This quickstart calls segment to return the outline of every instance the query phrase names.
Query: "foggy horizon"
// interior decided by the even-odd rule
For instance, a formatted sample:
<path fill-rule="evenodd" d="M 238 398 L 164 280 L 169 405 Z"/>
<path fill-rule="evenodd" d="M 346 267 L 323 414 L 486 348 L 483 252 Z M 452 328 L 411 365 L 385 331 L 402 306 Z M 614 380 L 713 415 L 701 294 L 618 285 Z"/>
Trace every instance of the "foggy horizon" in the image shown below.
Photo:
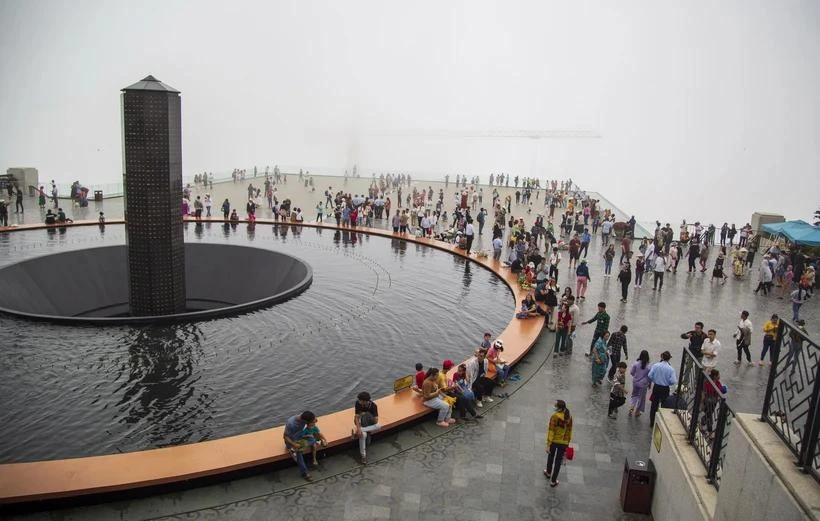
<path fill-rule="evenodd" d="M 36 166 L 42 182 L 120 183 L 122 179 L 120 90 L 150 74 L 182 93 L 183 175 L 282 164 L 320 174 L 358 166 L 361 176 L 391 172 L 479 176 L 485 185 L 491 172 L 546 179 L 573 179 L 582 189 L 598 192 L 640 221 L 728 223 L 744 224 L 756 210 L 810 222 L 818 205 L 820 153 L 820 31 L 820 5 L 813 2 L 696 2 L 560 3 L 556 2 L 338 3 L 317 0 L 297 3 L 151 1 L 139 4 L 95 1 L 57 2 L 0 0 L 0 168 Z"/>

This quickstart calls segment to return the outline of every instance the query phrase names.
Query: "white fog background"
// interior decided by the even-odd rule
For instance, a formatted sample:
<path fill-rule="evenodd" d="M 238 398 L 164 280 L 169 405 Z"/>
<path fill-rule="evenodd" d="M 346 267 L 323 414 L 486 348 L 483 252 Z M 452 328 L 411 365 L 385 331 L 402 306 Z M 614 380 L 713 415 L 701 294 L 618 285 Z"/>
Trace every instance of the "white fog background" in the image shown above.
<path fill-rule="evenodd" d="M 490 172 L 575 180 L 580 187 L 598 192 L 640 220 L 746 222 L 753 211 L 769 211 L 809 221 L 820 206 L 820 1 L 734 0 L 590 2 L 376 1 L 47 1 L 0 0 L 0 167 L 35 166 L 42 181 L 121 182 L 120 89 L 150 74 L 183 92 L 183 167 L 186 177 L 202 171 L 228 172 L 235 167 L 302 165 L 317 175 L 328 168 L 339 172 L 357 162 L 361 174 L 405 171 L 420 177 L 466 174 L 487 179 Z"/>

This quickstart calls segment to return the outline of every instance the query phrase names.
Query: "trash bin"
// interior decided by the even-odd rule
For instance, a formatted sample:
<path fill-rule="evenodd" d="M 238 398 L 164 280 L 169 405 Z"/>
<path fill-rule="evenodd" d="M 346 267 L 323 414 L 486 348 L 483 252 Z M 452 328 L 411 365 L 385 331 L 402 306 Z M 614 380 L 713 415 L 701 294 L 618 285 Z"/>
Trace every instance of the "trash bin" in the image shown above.
<path fill-rule="evenodd" d="M 656 477 L 656 472 L 653 464 L 651 460 L 646 461 L 640 460 L 631 461 L 627 458 L 625 462 L 621 486 L 620 499 L 621 505 L 624 512 L 631 513 L 650 514 L 653 495 Z"/>
<path fill-rule="evenodd" d="M 94 193 L 94 200 L 99 202 L 103 200 L 103 191 L 101 190 L 95 190 Z"/>

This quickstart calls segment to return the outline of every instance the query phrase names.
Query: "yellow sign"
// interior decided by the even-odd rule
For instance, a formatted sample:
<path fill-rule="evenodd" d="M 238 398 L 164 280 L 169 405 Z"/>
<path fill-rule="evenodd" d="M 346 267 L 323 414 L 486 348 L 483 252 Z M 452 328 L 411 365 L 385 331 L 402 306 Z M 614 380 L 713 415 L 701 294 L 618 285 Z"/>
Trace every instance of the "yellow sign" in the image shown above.
<path fill-rule="evenodd" d="M 662 433 L 657 423 L 654 428 L 653 435 L 653 443 L 655 447 L 657 452 L 660 453 L 661 449 L 662 439 L 663 438 Z"/>
<path fill-rule="evenodd" d="M 414 375 L 410 375 L 394 380 L 394 392 L 396 392 L 411 387 L 413 383 L 414 379 Z"/>

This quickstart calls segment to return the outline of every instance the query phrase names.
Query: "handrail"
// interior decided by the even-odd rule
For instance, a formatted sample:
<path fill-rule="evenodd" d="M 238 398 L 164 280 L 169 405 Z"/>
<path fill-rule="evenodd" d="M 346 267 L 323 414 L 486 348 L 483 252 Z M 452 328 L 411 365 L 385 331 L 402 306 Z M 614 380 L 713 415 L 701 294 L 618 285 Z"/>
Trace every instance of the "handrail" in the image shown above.
<path fill-rule="evenodd" d="M 820 363 L 820 346 L 803 330 L 789 321 L 780 318 L 772 355 L 771 366 L 760 420 L 766 422 L 786 444 L 797 459 L 796 463 L 802 471 L 810 474 L 820 482 L 820 445 L 817 440 L 820 436 L 820 380 L 817 376 L 817 370 Z M 785 357 L 781 355 L 785 347 Z"/>

